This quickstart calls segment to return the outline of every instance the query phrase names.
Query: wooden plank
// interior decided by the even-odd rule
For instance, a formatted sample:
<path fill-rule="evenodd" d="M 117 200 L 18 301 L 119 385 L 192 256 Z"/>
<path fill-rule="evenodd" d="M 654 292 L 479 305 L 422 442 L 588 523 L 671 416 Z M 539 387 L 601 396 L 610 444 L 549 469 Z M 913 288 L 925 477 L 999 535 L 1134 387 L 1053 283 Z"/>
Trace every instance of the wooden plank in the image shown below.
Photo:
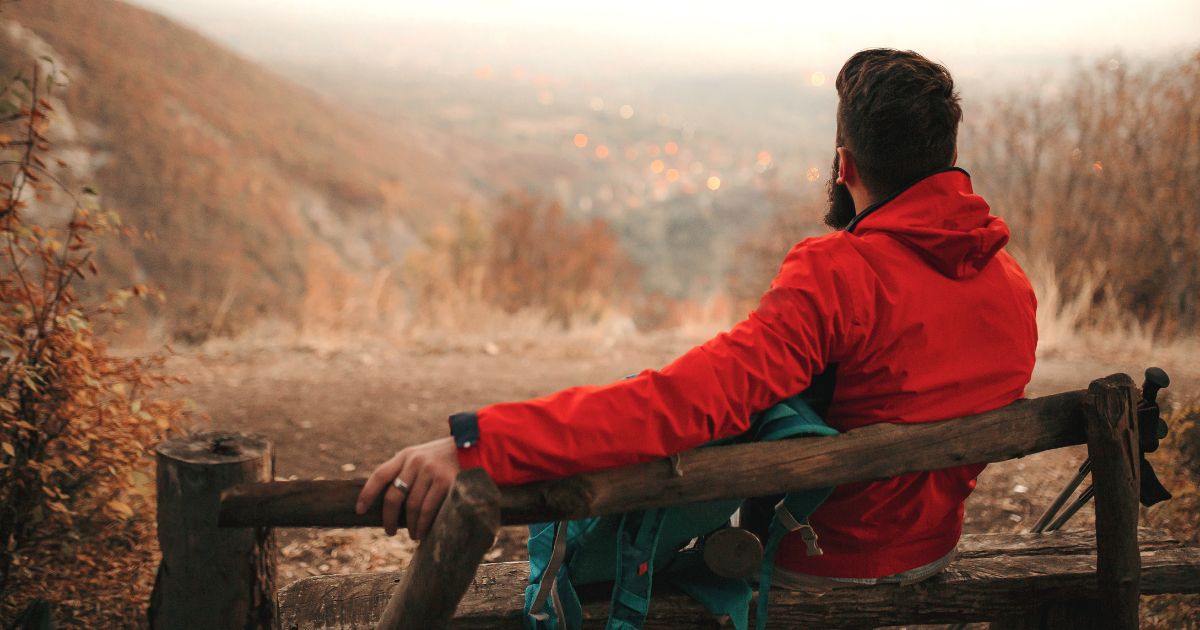
<path fill-rule="evenodd" d="M 1005 556 L 1067 555 L 1096 554 L 1096 532 L 1092 529 L 1072 529 L 1043 533 L 984 533 L 962 535 L 957 550 L 957 559 Z M 1142 552 L 1183 546 L 1181 542 L 1165 531 L 1146 527 L 1139 527 L 1138 535 Z"/>
<path fill-rule="evenodd" d="M 1001 461 L 1033 453 L 1084 442 L 1083 390 L 1017 402 L 995 411 L 959 419 L 915 425 L 878 424 L 850 431 L 840 436 L 698 449 L 680 454 L 677 475 L 665 459 L 560 480 L 501 488 L 502 523 L 517 524 L 569 519 L 706 500 L 756 496 L 838 485 L 966 464 Z M 379 505 L 363 517 L 354 514 L 354 502 L 365 480 L 276 482 L 243 486 L 227 492 L 222 499 L 221 525 L 234 527 L 259 525 L 319 527 L 380 526 Z"/>
<path fill-rule="evenodd" d="M 1139 509 L 1139 471 L 1140 456 L 1134 383 L 1126 374 L 1116 374 L 1093 382 L 1089 385 L 1085 407 L 1089 456 L 1093 462 L 1092 477 L 1096 493 L 1096 532 L 1098 555 L 1097 574 L 1099 598 L 1097 612 L 1107 628 L 1134 630 L 1139 626 L 1139 595 L 1140 559 L 1137 536 L 1137 524 Z"/>
<path fill-rule="evenodd" d="M 962 537 L 963 556 L 942 574 L 918 585 L 836 590 L 822 594 L 777 591 L 772 597 L 772 627 L 846 627 L 982 620 L 1036 610 L 1050 602 L 1096 597 L 1094 533 L 1075 530 L 1050 534 L 994 534 Z M 311 577 L 293 583 L 280 591 L 281 621 L 285 630 L 342 630 L 372 627 L 402 573 L 378 573 Z M 452 628 L 519 628 L 523 595 L 528 576 L 527 562 L 511 562 L 482 565 L 458 606 Z M 1144 594 L 1200 592 L 1200 548 L 1179 546 L 1168 534 L 1145 530 L 1143 539 L 1141 588 Z M 703 627 L 713 622 L 697 603 L 680 594 L 661 589 L 656 593 L 646 628 Z M 590 627 L 600 627 L 607 610 L 607 589 L 603 586 L 585 595 L 585 611 Z M 990 553 L 984 546 L 998 542 Z"/>
<path fill-rule="evenodd" d="M 376 630 L 399 630 L 403 628 L 439 628 L 447 626 L 465 591 L 473 581 L 484 553 L 492 546 L 499 528 L 499 490 L 482 469 L 470 469 L 459 474 L 436 518 L 428 537 L 421 542 L 409 568 L 392 589 L 393 593 L 376 626 Z"/>

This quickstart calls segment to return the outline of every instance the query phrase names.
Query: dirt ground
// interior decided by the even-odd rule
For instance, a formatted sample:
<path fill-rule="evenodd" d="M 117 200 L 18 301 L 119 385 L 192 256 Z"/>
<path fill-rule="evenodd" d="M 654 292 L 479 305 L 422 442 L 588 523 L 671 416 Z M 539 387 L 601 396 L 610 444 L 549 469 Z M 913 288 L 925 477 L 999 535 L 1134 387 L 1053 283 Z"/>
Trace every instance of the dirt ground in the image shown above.
<path fill-rule="evenodd" d="M 179 391 L 208 419 L 193 427 L 241 430 L 265 435 L 275 441 L 278 478 L 358 478 L 403 446 L 446 435 L 446 416 L 494 402 L 527 398 L 577 384 L 609 382 L 647 367 L 661 366 L 700 340 L 676 334 L 632 337 L 615 342 L 565 337 L 555 342 L 465 343 L 452 348 L 365 342 L 333 345 L 291 344 L 209 347 L 176 357 L 171 368 L 191 381 Z M 992 465 L 983 474 L 967 508 L 966 532 L 1027 530 L 1072 475 L 1084 455 L 1083 446 Z M 397 569 L 405 566 L 414 546 L 403 533 L 391 539 L 376 529 L 279 530 L 281 585 L 309 575 Z M 1028 392 L 1031 397 L 1085 386 L 1092 379 L 1121 370 L 1139 379 L 1144 366 L 1049 358 L 1040 360 Z M 487 559 L 523 558 L 524 528 L 506 528 Z M 1175 390 L 1196 392 L 1197 374 L 1175 372 Z M 1092 514 L 1089 506 L 1074 519 L 1073 527 L 1090 526 Z"/>

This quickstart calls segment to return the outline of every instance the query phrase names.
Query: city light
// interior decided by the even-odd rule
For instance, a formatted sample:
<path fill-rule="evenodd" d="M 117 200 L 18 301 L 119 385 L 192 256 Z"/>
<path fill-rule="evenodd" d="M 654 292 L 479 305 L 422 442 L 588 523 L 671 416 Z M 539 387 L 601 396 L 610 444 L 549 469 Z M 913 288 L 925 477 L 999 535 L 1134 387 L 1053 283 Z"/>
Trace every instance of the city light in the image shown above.
<path fill-rule="evenodd" d="M 668 155 L 673 156 L 678 153 L 678 146 L 674 141 L 669 141 L 663 146 L 663 151 Z"/>
<path fill-rule="evenodd" d="M 587 146 L 588 142 L 588 136 L 583 133 L 576 133 L 573 140 L 575 146 L 579 148 L 583 148 Z"/>
<path fill-rule="evenodd" d="M 656 159 L 651 162 L 650 168 L 653 173 L 662 173 L 665 167 L 664 162 L 660 159 Z"/>
<path fill-rule="evenodd" d="M 675 168 L 671 168 L 666 170 L 665 176 L 668 182 L 674 182 L 678 180 L 680 175 L 679 171 Z"/>
<path fill-rule="evenodd" d="M 706 180 L 706 185 L 710 190 L 715 191 L 719 189 L 721 185 L 721 180 L 717 175 L 712 175 Z"/>
<path fill-rule="evenodd" d="M 826 77 L 824 73 L 819 71 L 814 71 L 810 76 L 810 83 L 815 87 L 819 87 L 823 85 L 826 81 Z"/>
<path fill-rule="evenodd" d="M 619 114 L 622 119 L 628 120 L 632 118 L 634 114 L 634 111 L 631 105 L 626 104 L 621 106 L 619 110 Z"/>
<path fill-rule="evenodd" d="M 596 146 L 595 153 L 596 157 L 601 160 L 606 159 L 609 155 L 609 150 L 607 146 L 601 144 Z"/>
<path fill-rule="evenodd" d="M 813 166 L 807 170 L 806 177 L 809 182 L 813 182 L 817 181 L 820 177 L 820 171 L 817 167 Z"/>

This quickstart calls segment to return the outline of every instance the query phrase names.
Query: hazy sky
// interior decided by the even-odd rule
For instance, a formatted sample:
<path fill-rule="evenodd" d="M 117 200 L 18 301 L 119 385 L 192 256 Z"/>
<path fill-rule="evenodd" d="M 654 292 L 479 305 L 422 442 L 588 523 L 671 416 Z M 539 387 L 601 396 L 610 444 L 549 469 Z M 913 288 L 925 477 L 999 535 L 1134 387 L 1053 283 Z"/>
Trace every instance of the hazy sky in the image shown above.
<path fill-rule="evenodd" d="M 237 39 L 251 47 L 246 33 L 279 31 L 287 24 L 321 23 L 344 29 L 364 25 L 377 29 L 390 23 L 410 28 L 425 24 L 455 27 L 468 33 L 531 32 L 567 42 L 577 35 L 581 40 L 619 43 L 626 51 L 684 53 L 720 66 L 836 66 L 855 50 L 877 46 L 912 48 L 943 61 L 970 64 L 1000 58 L 1060 57 L 1088 59 L 1118 51 L 1133 58 L 1200 47 L 1200 0 L 1067 0 L 959 0 L 952 2 L 755 2 L 651 2 L 647 0 L 607 0 L 600 2 L 549 0 L 506 1 L 448 0 L 413 2 L 379 0 L 135 0 L 140 4 L 177 17 L 222 40 Z"/>

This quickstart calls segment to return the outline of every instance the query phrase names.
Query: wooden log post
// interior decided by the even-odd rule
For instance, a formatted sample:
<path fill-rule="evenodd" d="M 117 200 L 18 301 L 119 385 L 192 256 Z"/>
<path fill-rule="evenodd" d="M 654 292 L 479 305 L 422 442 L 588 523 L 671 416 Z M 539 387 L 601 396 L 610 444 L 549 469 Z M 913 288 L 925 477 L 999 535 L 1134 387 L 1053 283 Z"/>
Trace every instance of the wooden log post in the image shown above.
<path fill-rule="evenodd" d="M 376 630 L 397 630 L 401 628 L 447 628 L 463 595 L 472 581 L 485 552 L 492 546 L 500 526 L 500 491 L 483 469 L 470 469 L 459 474 L 426 539 L 421 542 L 410 566 L 396 587 L 377 625 Z"/>
<path fill-rule="evenodd" d="M 1105 628 L 1134 629 L 1139 628 L 1140 558 L 1137 534 L 1140 488 L 1140 456 L 1134 382 L 1126 374 L 1117 374 L 1092 382 L 1089 387 L 1085 407 L 1088 449 L 1093 462 L 1092 476 L 1096 494 L 1097 575 L 1099 600 L 1098 614 Z"/>
<path fill-rule="evenodd" d="M 263 437 L 229 432 L 206 432 L 169 440 L 157 446 L 157 529 L 162 556 L 148 613 L 150 627 L 161 629 L 272 629 L 275 618 L 275 560 L 273 532 L 267 527 L 224 529 L 217 527 L 221 491 L 238 484 L 270 481 L 273 476 L 274 457 L 272 444 Z"/>

